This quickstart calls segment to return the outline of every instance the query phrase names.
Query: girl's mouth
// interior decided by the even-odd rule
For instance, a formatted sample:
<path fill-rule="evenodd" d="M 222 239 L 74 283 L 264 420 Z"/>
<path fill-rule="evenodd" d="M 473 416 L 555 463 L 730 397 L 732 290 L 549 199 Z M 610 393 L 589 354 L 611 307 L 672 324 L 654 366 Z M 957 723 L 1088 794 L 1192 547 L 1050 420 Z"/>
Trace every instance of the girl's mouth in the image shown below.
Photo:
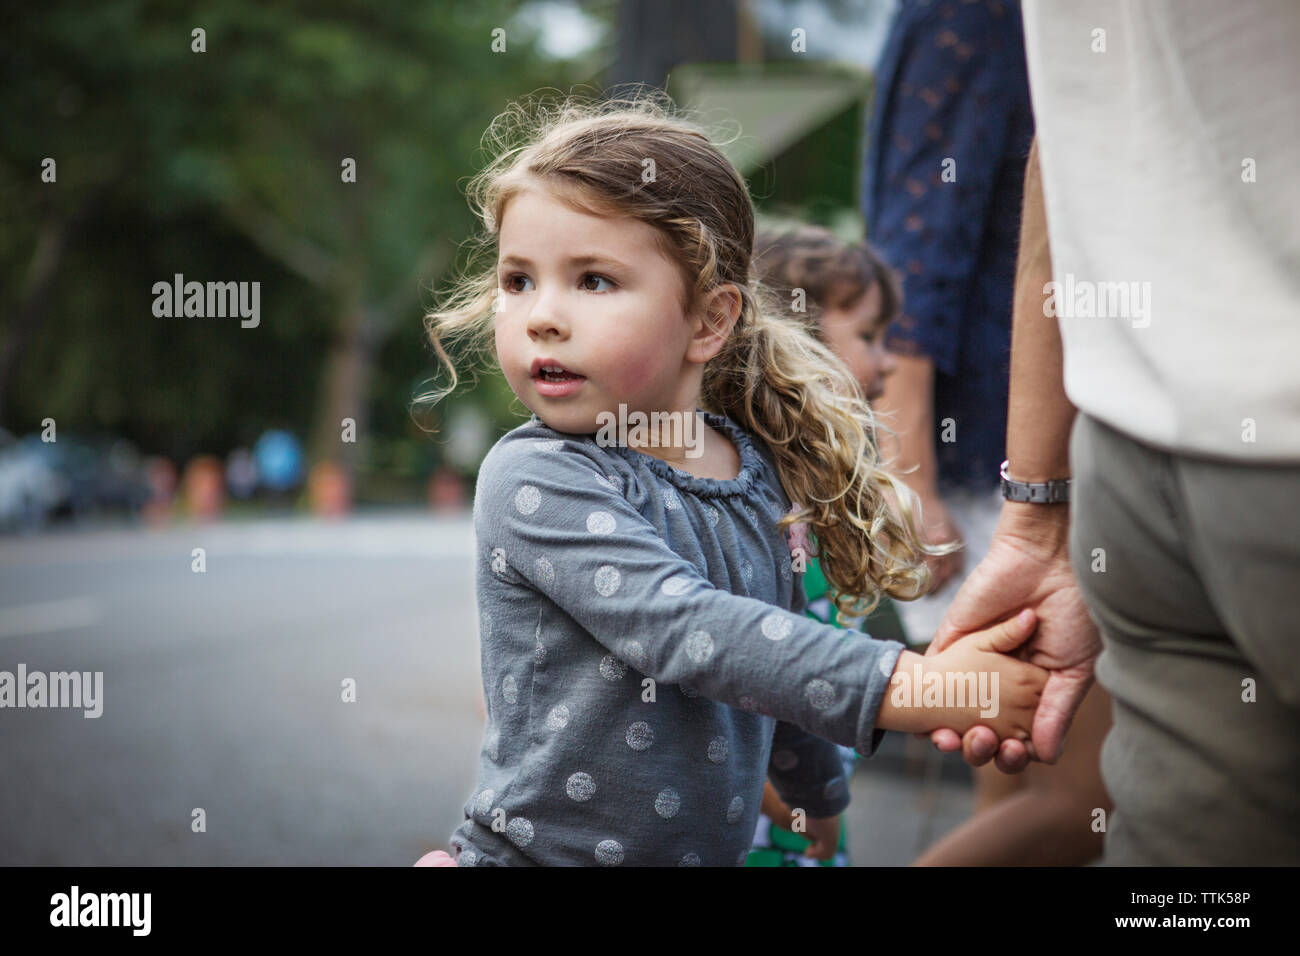
<path fill-rule="evenodd" d="M 535 386 L 540 394 L 547 397 L 562 397 L 576 392 L 585 381 L 585 377 L 570 371 L 558 365 L 546 364 L 536 366 L 532 376 Z"/>
<path fill-rule="evenodd" d="M 555 382 L 568 381 L 583 378 L 579 375 L 562 369 L 543 368 L 537 377 L 549 382 Z"/>

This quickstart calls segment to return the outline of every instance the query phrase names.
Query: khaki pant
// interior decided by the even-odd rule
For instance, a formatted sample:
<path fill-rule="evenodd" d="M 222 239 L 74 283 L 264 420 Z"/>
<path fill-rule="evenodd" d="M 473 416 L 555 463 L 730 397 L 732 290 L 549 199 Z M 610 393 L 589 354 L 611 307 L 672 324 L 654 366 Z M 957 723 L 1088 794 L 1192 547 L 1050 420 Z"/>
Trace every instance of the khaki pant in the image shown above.
<path fill-rule="evenodd" d="M 1081 413 L 1070 438 L 1074 487 L 1070 555 L 1085 598 L 1105 642 L 1096 675 L 1113 696 L 1113 727 L 1102 749 L 1102 776 L 1115 805 L 1107 827 L 1105 862 L 1112 865 L 1213 865 L 1300 864 L 1300 466 L 1245 465 L 1169 454 L 1137 442 Z"/>

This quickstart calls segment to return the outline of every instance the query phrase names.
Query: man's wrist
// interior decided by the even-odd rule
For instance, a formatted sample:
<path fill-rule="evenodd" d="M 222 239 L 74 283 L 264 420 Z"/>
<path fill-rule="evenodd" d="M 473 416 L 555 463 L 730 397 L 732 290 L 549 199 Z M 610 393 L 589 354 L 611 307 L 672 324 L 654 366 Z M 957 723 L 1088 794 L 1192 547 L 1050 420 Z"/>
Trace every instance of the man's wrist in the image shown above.
<path fill-rule="evenodd" d="M 1070 520 L 1070 504 L 1038 504 L 1004 501 L 995 536 L 1015 538 L 1029 543 L 1039 550 L 1052 554 L 1067 552 Z"/>

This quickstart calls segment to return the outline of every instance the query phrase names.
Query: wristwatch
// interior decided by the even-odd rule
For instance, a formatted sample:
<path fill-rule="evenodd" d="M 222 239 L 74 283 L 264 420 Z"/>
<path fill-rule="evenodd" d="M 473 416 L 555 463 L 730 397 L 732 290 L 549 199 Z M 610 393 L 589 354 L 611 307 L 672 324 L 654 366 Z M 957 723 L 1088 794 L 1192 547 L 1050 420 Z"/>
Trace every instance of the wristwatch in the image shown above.
<path fill-rule="evenodd" d="M 1052 504 L 1069 502 L 1071 479 L 1054 479 L 1044 482 L 1024 482 L 1010 478 L 1007 472 L 1010 460 L 1005 460 L 1000 467 L 1001 487 L 1003 496 L 1007 501 L 1030 503 Z"/>

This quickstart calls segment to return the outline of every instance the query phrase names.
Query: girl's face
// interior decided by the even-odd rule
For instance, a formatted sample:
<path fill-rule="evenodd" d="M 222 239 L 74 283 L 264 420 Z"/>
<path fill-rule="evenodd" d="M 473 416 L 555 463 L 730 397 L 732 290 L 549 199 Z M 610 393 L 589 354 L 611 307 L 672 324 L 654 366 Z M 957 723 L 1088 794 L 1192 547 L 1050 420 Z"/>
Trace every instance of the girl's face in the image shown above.
<path fill-rule="evenodd" d="M 680 301 L 685 282 L 678 267 L 656 250 L 654 228 L 634 219 L 595 216 L 574 209 L 540 187 L 527 189 L 509 200 L 499 230 L 498 295 L 495 334 L 497 356 L 509 385 L 525 406 L 555 430 L 579 435 L 598 431 L 600 411 L 617 413 L 620 402 L 630 411 L 680 410 L 694 412 L 703 367 L 690 360 L 693 326 Z M 564 368 L 564 374 L 548 375 L 540 369 L 548 364 Z"/>
<path fill-rule="evenodd" d="M 850 305 L 824 309 L 821 316 L 821 326 L 824 340 L 843 360 L 858 381 L 864 396 L 869 401 L 877 398 L 883 393 L 884 379 L 896 370 L 895 358 L 884 348 L 883 337 L 887 323 L 881 315 L 882 297 L 879 283 L 874 283 Z"/>

